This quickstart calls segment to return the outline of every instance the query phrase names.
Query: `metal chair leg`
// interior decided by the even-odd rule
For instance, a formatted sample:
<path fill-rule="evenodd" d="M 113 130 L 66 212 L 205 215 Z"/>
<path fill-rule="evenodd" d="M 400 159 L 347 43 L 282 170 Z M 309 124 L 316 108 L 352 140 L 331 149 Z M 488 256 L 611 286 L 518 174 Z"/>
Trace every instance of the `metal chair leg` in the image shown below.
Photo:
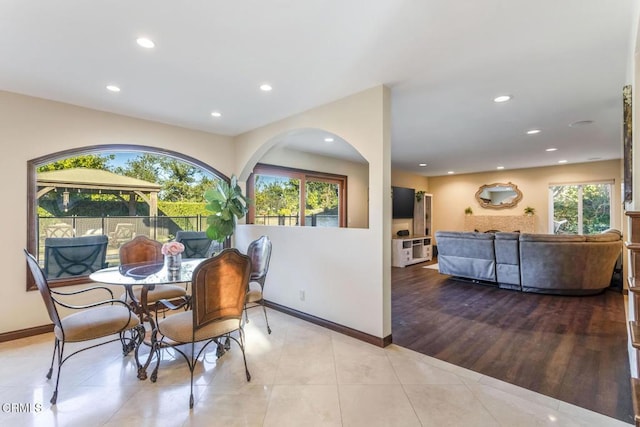
<path fill-rule="evenodd" d="M 57 401 L 58 390 L 62 364 L 63 360 L 62 358 L 64 353 L 64 342 L 62 342 L 62 344 L 58 346 L 58 367 L 55 387 L 54 392 L 50 401 L 51 405 L 55 405 Z"/>
<path fill-rule="evenodd" d="M 238 343 L 241 349 L 242 354 L 245 367 L 245 371 L 247 380 L 249 383 L 251 379 L 251 376 L 248 369 L 247 364 L 245 353 L 244 344 L 244 332 L 241 328 L 239 331 L 239 337 L 240 339 Z"/>
<path fill-rule="evenodd" d="M 194 359 L 195 348 L 195 344 L 192 340 L 191 347 L 191 362 L 189 365 L 191 375 L 190 386 L 190 398 L 189 405 L 190 409 L 192 409 L 194 404 L 193 387 L 193 379 L 195 364 L 197 360 L 198 359 Z"/>
<path fill-rule="evenodd" d="M 58 350 L 59 345 L 59 341 L 56 337 L 55 339 L 53 353 L 52 357 L 51 364 L 50 368 L 46 376 L 47 379 L 51 379 L 53 370 L 53 367 L 57 350 Z"/>
<path fill-rule="evenodd" d="M 268 319 L 265 305 L 264 304 L 264 299 L 262 299 L 261 302 L 262 308 L 264 313 L 268 334 L 272 334 L 270 333 L 272 332 L 268 322 Z"/>

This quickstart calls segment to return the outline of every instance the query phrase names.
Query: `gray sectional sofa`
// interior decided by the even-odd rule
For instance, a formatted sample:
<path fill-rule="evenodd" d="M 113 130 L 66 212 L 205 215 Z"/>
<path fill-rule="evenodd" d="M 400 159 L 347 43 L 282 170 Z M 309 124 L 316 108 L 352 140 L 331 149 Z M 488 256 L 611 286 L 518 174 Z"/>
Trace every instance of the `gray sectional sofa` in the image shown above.
<path fill-rule="evenodd" d="M 599 293 L 610 285 L 614 268 L 622 249 L 622 236 L 618 230 L 608 230 L 598 235 L 556 235 L 500 232 L 492 233 L 438 231 L 435 235 L 438 252 L 438 264 L 440 273 L 486 282 L 495 283 L 502 288 L 514 289 L 529 292 L 572 295 L 585 295 Z"/>

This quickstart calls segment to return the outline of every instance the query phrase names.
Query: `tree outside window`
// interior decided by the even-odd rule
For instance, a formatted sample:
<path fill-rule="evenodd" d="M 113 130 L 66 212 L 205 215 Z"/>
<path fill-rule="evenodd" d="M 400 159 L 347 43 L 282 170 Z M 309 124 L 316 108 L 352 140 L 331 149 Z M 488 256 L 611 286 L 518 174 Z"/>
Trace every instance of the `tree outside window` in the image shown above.
<path fill-rule="evenodd" d="M 258 164 L 248 182 L 248 192 L 250 197 L 254 202 L 249 209 L 249 222 L 255 224 L 272 225 L 325 227 L 344 227 L 346 215 L 346 176 L 274 166 Z"/>
<path fill-rule="evenodd" d="M 550 216 L 553 220 L 555 234 L 597 234 L 611 227 L 611 205 L 612 183 L 589 183 L 588 184 L 554 185 L 549 187 L 552 201 L 552 211 Z"/>

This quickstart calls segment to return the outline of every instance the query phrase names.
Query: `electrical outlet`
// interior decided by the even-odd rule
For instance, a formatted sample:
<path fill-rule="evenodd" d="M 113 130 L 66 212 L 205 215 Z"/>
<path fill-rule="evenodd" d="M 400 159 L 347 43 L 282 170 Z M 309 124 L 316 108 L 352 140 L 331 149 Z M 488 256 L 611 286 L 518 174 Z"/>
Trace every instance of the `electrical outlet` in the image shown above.
<path fill-rule="evenodd" d="M 300 290 L 299 293 L 299 297 L 301 301 L 305 301 L 305 292 L 304 290 Z"/>

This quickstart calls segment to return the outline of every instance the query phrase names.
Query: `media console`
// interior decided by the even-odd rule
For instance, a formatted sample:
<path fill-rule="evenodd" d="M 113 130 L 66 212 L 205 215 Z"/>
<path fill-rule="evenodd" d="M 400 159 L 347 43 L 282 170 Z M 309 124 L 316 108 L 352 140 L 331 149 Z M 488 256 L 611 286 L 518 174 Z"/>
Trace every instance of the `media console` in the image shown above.
<path fill-rule="evenodd" d="M 430 261 L 432 258 L 432 253 L 431 236 L 412 235 L 401 238 L 392 238 L 392 266 L 397 267 L 405 267 L 405 266 L 421 262 Z"/>

